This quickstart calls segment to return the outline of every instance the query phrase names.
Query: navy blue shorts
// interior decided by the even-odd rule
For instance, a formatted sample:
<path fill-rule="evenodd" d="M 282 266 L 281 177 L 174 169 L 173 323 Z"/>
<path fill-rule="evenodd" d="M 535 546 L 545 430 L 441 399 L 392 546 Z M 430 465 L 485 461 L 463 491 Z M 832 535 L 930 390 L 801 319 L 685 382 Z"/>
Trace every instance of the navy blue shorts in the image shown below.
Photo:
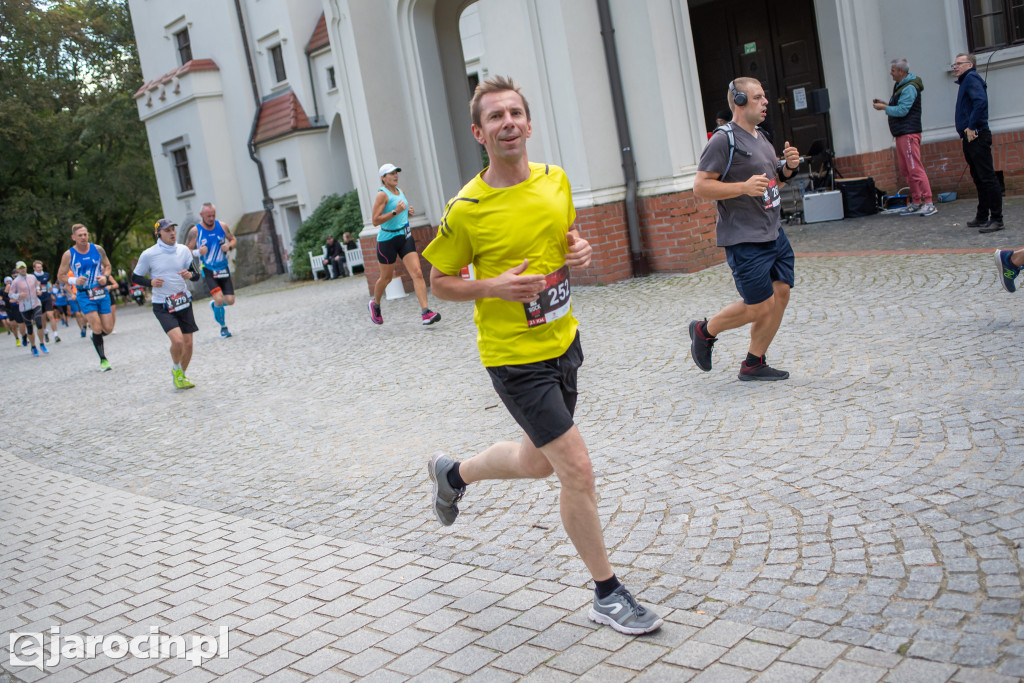
<path fill-rule="evenodd" d="M 778 238 L 774 241 L 761 243 L 743 243 L 725 247 L 727 261 L 732 271 L 735 285 L 744 303 L 748 305 L 754 305 L 764 302 L 774 294 L 773 282 L 778 281 L 793 287 L 795 282 L 794 277 L 795 256 L 791 245 L 781 227 Z"/>

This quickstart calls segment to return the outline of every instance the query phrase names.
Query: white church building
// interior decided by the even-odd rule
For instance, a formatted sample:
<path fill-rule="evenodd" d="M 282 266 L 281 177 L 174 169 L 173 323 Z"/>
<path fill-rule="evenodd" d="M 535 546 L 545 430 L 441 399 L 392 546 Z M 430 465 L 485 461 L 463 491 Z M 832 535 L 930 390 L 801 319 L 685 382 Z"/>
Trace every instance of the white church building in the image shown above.
<path fill-rule="evenodd" d="M 698 160 L 732 77 L 759 77 L 772 101 L 768 120 L 778 150 L 787 139 L 805 151 L 816 143 L 834 151 L 836 168 L 846 177 L 871 176 L 881 189 L 901 187 L 885 115 L 871 109 L 871 99 L 890 97 L 889 61 L 902 56 L 923 80 L 923 154 L 935 192 L 956 189 L 962 197 L 974 192 L 952 123 L 957 90 L 950 66 L 957 52 L 974 51 L 988 86 L 994 155 L 1009 192 L 1022 190 L 1024 161 L 1024 28 L 1012 21 L 1012 0 L 452 0 L 177 0 L 129 0 L 145 81 L 135 94 L 140 118 L 146 125 L 164 213 L 186 226 L 210 200 L 241 239 L 234 270 L 243 283 L 289 269 L 295 232 L 326 195 L 357 189 L 364 211 L 361 241 L 371 282 L 376 275 L 370 208 L 382 162 L 402 167 L 401 185 L 417 212 L 412 228 L 420 249 L 432 239 L 447 199 L 482 168 L 480 148 L 471 135 L 468 107 L 472 84 L 493 75 L 510 75 L 522 85 L 534 118 L 529 158 L 563 166 L 572 184 L 580 229 L 595 246 L 595 259 L 580 283 L 610 282 L 653 271 L 694 271 L 722 260 L 714 245 L 714 207 L 691 194 Z"/>

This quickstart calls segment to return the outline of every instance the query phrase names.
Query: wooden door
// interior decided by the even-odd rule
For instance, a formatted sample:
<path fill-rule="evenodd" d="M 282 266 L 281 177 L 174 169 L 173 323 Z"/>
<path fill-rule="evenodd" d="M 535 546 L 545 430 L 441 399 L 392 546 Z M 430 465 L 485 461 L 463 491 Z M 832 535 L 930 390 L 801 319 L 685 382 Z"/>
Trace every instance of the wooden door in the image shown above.
<path fill-rule="evenodd" d="M 715 112 L 728 108 L 726 96 L 729 80 L 741 76 L 755 77 L 761 82 L 770 100 L 765 126 L 771 133 L 776 150 L 780 153 L 787 140 L 805 152 L 816 139 L 827 139 L 827 118 L 822 114 L 810 114 L 810 90 L 824 87 L 812 0 L 690 0 L 690 14 L 706 121 L 709 130 L 713 129 Z"/>

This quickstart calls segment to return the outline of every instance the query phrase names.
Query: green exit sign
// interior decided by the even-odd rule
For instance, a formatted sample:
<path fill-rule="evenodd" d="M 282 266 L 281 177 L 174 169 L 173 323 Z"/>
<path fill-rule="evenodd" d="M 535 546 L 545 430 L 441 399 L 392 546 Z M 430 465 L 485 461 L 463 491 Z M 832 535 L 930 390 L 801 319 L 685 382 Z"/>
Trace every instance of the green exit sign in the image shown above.
<path fill-rule="evenodd" d="M 744 44 L 744 54 L 750 54 L 756 52 L 756 42 L 750 42 Z"/>

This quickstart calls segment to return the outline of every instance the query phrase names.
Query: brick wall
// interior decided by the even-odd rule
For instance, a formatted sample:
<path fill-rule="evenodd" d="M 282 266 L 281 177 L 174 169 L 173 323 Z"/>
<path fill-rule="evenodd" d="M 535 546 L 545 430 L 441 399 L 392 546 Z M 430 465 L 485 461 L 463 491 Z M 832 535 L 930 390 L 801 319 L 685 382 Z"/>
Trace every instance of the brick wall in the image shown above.
<path fill-rule="evenodd" d="M 836 158 L 834 163 L 838 179 L 840 174 L 845 179 L 864 177 L 873 177 L 876 188 L 884 190 L 889 193 L 907 184 L 899 179 L 896 165 L 895 148 L 887 150 Z"/>
<path fill-rule="evenodd" d="M 380 275 L 380 265 L 377 259 L 376 247 L 377 243 L 375 238 L 369 237 L 361 237 L 359 239 L 364 260 L 364 272 L 369 293 L 373 294 L 373 287 Z M 412 228 L 412 234 L 416 244 L 417 251 L 420 255 L 420 263 L 422 274 L 429 287 L 430 264 L 422 256 L 422 252 L 435 236 L 437 229 L 432 226 Z M 411 278 L 400 259 L 395 268 L 395 277 L 401 277 L 406 292 L 413 293 L 414 289 Z"/>
<path fill-rule="evenodd" d="M 573 273 L 573 282 L 580 285 L 604 284 L 628 279 L 631 275 L 631 268 L 628 236 L 626 230 L 626 221 L 625 206 L 622 201 L 598 206 L 578 209 L 577 214 L 576 227 L 593 247 L 592 264 L 587 268 Z"/>
<path fill-rule="evenodd" d="M 724 251 L 715 246 L 715 235 L 716 211 L 714 202 L 697 200 L 690 190 L 681 192 L 642 198 L 639 206 L 641 226 L 646 255 L 652 272 L 696 272 L 724 261 Z"/>
<path fill-rule="evenodd" d="M 962 152 L 962 144 L 959 139 L 922 144 L 922 163 L 927 172 L 934 196 L 941 192 L 956 191 L 960 197 L 973 197 L 977 194 Z M 869 176 L 874 178 L 876 187 L 889 192 L 908 186 L 907 182 L 899 173 L 894 147 L 883 151 L 836 158 L 836 168 L 847 178 Z M 993 135 L 993 155 L 996 171 L 1003 171 L 1007 195 L 1024 194 L 1024 131 L 1005 132 Z"/>

